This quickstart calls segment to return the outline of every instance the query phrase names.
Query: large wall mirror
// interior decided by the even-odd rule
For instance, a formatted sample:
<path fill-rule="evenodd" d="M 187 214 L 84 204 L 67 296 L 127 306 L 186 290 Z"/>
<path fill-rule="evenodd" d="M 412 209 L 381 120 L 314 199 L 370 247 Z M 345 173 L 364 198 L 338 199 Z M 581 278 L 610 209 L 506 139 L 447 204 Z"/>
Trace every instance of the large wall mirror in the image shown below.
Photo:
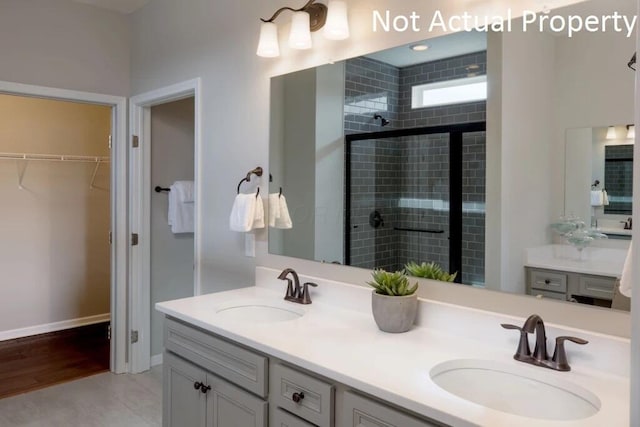
<path fill-rule="evenodd" d="M 634 120 L 634 73 L 626 66 L 635 50 L 635 37 L 622 32 L 592 33 L 522 32 L 516 23 L 512 32 L 495 33 L 479 31 L 456 33 L 273 78 L 271 82 L 270 193 L 284 196 L 294 227 L 269 229 L 269 253 L 364 268 L 402 269 L 407 262 L 436 262 L 449 272 L 458 272 L 457 281 L 464 285 L 547 297 L 531 287 L 531 269 L 555 270 L 539 260 L 545 257 L 564 259 L 570 283 L 580 274 L 618 276 L 630 241 L 616 238 L 594 241 L 589 248 L 573 253 L 566 237 L 553 232 L 551 224 L 570 214 L 580 216 L 588 229 L 598 221 L 600 228 L 624 228 L 632 190 L 618 174 L 632 169 L 627 134 Z M 557 15 L 636 15 L 634 0 L 592 0 L 551 12 Z M 609 297 L 585 298 L 570 289 L 551 298 L 611 307 Z M 602 252 L 611 265 L 607 271 L 579 270 Z M 609 192 L 609 205 L 592 206 L 590 197 L 605 186 Z M 612 125 L 620 134 L 618 144 L 595 144 Z M 593 188 L 596 161 L 601 167 L 601 185 Z"/>

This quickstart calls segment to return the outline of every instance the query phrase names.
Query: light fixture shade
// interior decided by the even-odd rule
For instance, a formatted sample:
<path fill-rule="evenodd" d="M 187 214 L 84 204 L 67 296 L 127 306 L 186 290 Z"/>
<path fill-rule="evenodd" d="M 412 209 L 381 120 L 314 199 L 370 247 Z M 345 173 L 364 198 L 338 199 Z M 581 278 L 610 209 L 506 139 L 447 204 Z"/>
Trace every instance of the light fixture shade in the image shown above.
<path fill-rule="evenodd" d="M 280 53 L 278 38 L 278 32 L 277 25 L 272 22 L 263 22 L 261 26 L 260 37 L 257 51 L 257 55 L 261 57 L 265 57 L 269 58 L 278 57 Z"/>
<path fill-rule="evenodd" d="M 617 138 L 615 126 L 609 126 L 607 131 L 606 138 L 608 140 L 612 140 Z"/>
<path fill-rule="evenodd" d="M 628 126 L 627 135 L 627 139 L 635 139 L 635 125 L 630 125 Z"/>
<path fill-rule="evenodd" d="M 299 12 L 295 12 L 292 16 L 291 27 L 289 39 L 289 44 L 291 48 L 300 50 L 312 48 L 312 43 L 310 29 L 310 17 L 309 13 L 302 11 Z"/>
<path fill-rule="evenodd" d="M 330 0 L 328 4 L 328 9 L 327 18 L 323 32 L 324 37 L 331 40 L 343 40 L 348 38 L 350 34 L 349 29 L 347 9 L 346 1 L 340 0 Z"/>

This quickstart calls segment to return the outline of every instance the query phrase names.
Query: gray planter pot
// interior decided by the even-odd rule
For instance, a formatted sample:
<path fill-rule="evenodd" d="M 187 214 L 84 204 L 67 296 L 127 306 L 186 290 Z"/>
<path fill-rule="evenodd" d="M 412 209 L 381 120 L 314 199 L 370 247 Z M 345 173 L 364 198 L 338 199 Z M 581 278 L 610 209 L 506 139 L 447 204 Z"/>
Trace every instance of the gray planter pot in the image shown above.
<path fill-rule="evenodd" d="M 390 296 L 378 294 L 374 290 L 372 293 L 372 311 L 374 319 L 380 330 L 391 333 L 400 333 L 408 331 L 414 323 L 417 313 L 418 303 L 417 294 L 406 296 Z"/>

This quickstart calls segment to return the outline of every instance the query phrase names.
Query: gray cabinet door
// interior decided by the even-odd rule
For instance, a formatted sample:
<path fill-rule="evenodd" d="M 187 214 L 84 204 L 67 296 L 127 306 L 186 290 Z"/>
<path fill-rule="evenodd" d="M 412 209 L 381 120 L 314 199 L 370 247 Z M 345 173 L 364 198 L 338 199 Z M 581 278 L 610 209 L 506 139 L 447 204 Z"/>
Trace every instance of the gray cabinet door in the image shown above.
<path fill-rule="evenodd" d="M 212 389 L 208 392 L 207 409 L 207 427 L 268 427 L 268 422 L 267 414 L 268 412 L 268 406 L 267 402 L 213 375 L 208 375 L 207 383 Z"/>
<path fill-rule="evenodd" d="M 204 370 L 166 351 L 163 357 L 163 427 L 202 427 L 206 425 L 207 406 L 206 402 L 207 396 L 193 386 L 197 383 L 205 383 L 207 375 Z"/>
<path fill-rule="evenodd" d="M 351 392 L 346 392 L 343 397 L 344 402 L 342 422 L 340 423 L 341 427 L 435 427 L 441 425 L 417 419 L 392 408 L 384 406 L 379 403 Z"/>

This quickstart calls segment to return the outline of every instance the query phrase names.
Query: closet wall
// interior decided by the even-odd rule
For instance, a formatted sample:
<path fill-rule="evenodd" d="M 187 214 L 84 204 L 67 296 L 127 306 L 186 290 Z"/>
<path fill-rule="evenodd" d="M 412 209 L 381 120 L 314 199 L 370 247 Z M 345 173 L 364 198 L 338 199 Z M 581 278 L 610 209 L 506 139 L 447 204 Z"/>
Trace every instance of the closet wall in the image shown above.
<path fill-rule="evenodd" d="M 110 308 L 110 250 L 108 236 L 110 221 L 110 164 L 102 164 L 97 171 L 93 190 L 90 186 L 96 163 L 0 160 L 0 304 L 0 340 L 58 329 L 84 322 L 107 319 Z M 108 140 L 111 124 L 111 111 L 109 107 L 42 99 L 0 95 L 0 153 L 22 153 L 109 156 Z M 19 173 L 25 166 L 22 183 L 23 189 L 18 188 Z"/>

